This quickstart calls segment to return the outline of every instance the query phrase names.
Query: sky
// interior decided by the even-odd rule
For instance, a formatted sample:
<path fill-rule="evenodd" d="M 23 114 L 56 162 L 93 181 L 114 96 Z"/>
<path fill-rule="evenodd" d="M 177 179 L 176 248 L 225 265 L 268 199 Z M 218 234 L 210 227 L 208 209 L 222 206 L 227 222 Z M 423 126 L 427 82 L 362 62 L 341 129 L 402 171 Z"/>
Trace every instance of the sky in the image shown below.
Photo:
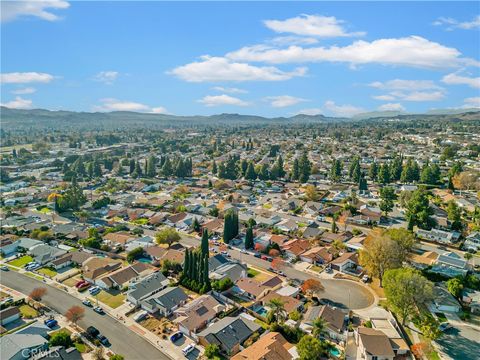
<path fill-rule="evenodd" d="M 86 111 L 133 111 L 182 115 L 205 115 L 223 113 L 254 114 L 264 116 L 292 116 L 300 113 L 350 117 L 362 112 L 391 110 L 418 113 L 435 109 L 480 107 L 480 2 L 187 2 L 57 1 L 1 1 L 1 104 L 11 108 Z"/>

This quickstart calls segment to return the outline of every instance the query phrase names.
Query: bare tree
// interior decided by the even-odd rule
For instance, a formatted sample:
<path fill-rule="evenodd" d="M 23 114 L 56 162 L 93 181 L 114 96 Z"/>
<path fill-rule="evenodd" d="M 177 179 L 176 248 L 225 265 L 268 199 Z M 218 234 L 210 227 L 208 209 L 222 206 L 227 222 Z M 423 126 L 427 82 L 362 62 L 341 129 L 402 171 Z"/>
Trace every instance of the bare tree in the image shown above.
<path fill-rule="evenodd" d="M 69 308 L 65 314 L 65 317 L 75 325 L 77 324 L 77 322 L 83 318 L 85 314 L 85 309 L 79 306 L 71 306 L 73 307 Z"/>

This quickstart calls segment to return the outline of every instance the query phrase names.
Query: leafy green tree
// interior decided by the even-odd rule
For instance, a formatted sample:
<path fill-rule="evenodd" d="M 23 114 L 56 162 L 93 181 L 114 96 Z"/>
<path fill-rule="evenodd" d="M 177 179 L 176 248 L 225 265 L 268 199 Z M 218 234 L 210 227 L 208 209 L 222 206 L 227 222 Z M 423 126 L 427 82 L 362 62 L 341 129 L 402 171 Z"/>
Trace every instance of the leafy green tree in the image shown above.
<path fill-rule="evenodd" d="M 197 218 L 198 217 L 194 217 L 194 220 L 192 226 L 194 230 L 194 231 L 199 232 L 201 230 L 201 226 Z"/>
<path fill-rule="evenodd" d="M 378 179 L 379 183 L 384 184 L 388 184 L 391 182 L 390 177 L 390 172 L 388 163 L 384 163 L 380 165 L 380 166 L 378 174 Z"/>
<path fill-rule="evenodd" d="M 297 351 L 300 360 L 320 360 L 325 351 L 322 342 L 318 339 L 308 335 L 304 335 L 300 340 L 297 345 Z"/>
<path fill-rule="evenodd" d="M 413 234 L 404 229 L 390 229 L 386 231 L 377 230 L 372 231 L 366 239 L 364 244 L 364 248 L 360 251 L 360 263 L 365 270 L 372 276 L 379 277 L 381 287 L 384 275 L 387 270 L 401 267 L 404 261 L 406 261 L 413 246 L 414 242 Z"/>
<path fill-rule="evenodd" d="M 312 335 L 316 337 L 317 338 L 321 337 L 327 330 L 327 323 L 323 318 L 319 317 L 315 319 L 313 323 Z"/>
<path fill-rule="evenodd" d="M 431 217 L 433 214 L 433 210 L 429 204 L 428 193 L 423 189 L 419 189 L 412 192 L 410 198 L 406 204 L 406 217 L 408 224 L 408 229 L 412 230 L 415 225 L 421 228 L 425 229 L 429 229 L 434 225 L 434 221 Z"/>
<path fill-rule="evenodd" d="M 425 337 L 431 340 L 436 340 L 441 337 L 443 333 L 442 332 L 439 328 L 440 323 L 430 314 L 421 317 L 419 328 L 423 335 Z"/>
<path fill-rule="evenodd" d="M 436 164 L 426 164 L 423 168 L 420 175 L 420 183 L 435 185 L 439 183 L 440 179 L 440 169 L 438 165 Z"/>
<path fill-rule="evenodd" d="M 457 278 L 451 278 L 453 279 L 449 279 L 446 283 L 447 289 L 455 298 L 459 299 L 461 296 L 463 289 L 463 284 L 461 280 Z"/>
<path fill-rule="evenodd" d="M 383 283 L 388 303 L 400 317 L 402 320 L 402 325 L 416 312 L 418 305 L 430 301 L 433 297 L 433 284 L 424 277 L 423 277 L 421 273 L 411 268 L 400 268 L 398 269 L 392 269 L 385 272 Z"/>
<path fill-rule="evenodd" d="M 224 219 L 224 227 L 223 238 L 225 243 L 227 243 L 238 235 L 238 215 L 233 209 L 229 209 L 225 214 Z"/>
<path fill-rule="evenodd" d="M 367 181 L 363 173 L 361 173 L 359 180 L 358 187 L 360 192 L 361 191 L 367 191 L 368 189 Z"/>
<path fill-rule="evenodd" d="M 401 155 L 396 155 L 390 167 L 390 179 L 393 181 L 399 181 L 401 177 L 403 162 L 403 156 Z"/>
<path fill-rule="evenodd" d="M 448 202 L 447 209 L 447 213 L 448 219 L 451 223 L 451 228 L 455 230 L 461 230 L 462 228 L 461 212 L 461 208 L 457 205 L 455 201 L 451 200 Z"/>
<path fill-rule="evenodd" d="M 380 190 L 380 196 L 381 200 L 379 205 L 380 209 L 380 210 L 384 212 L 385 216 L 388 216 L 388 213 L 393 210 L 394 205 L 394 201 L 397 197 L 394 188 L 386 186 L 387 187 L 382 187 Z"/>
<path fill-rule="evenodd" d="M 219 348 L 217 344 L 209 344 L 205 347 L 205 351 L 204 354 L 207 358 L 208 359 L 214 359 L 219 356 L 220 349 Z"/>
<path fill-rule="evenodd" d="M 336 159 L 334 159 L 332 163 L 332 166 L 330 170 L 330 180 L 334 182 L 338 182 L 340 179 L 342 174 L 342 170 L 343 166 L 341 161 Z"/>
<path fill-rule="evenodd" d="M 283 301 L 279 299 L 273 298 L 268 303 L 268 307 L 270 307 L 275 315 L 275 319 L 280 323 L 284 321 L 288 315 L 285 309 Z"/>
<path fill-rule="evenodd" d="M 127 253 L 127 261 L 131 263 L 132 262 L 137 259 L 143 256 L 144 252 L 143 248 L 142 247 L 138 247 L 133 249 Z"/>
<path fill-rule="evenodd" d="M 213 160 L 212 165 L 212 174 L 217 174 L 218 168 L 217 170 L 217 165 L 215 161 L 216 160 Z"/>
<path fill-rule="evenodd" d="M 155 236 L 156 242 L 159 244 L 167 244 L 169 248 L 174 242 L 178 242 L 181 238 L 180 234 L 178 233 L 176 229 L 169 227 L 165 227 L 165 228 L 159 231 Z"/>
<path fill-rule="evenodd" d="M 49 344 L 51 346 L 63 346 L 66 348 L 72 347 L 73 343 L 73 342 L 70 336 L 70 334 L 65 331 L 60 331 L 55 333 L 50 337 Z"/>

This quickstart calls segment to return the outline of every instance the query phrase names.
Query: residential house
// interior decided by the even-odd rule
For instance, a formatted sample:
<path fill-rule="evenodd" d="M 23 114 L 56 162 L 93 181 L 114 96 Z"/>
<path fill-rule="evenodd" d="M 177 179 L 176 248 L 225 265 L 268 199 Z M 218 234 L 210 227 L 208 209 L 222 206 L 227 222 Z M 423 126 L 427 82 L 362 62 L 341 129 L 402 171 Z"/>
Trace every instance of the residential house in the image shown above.
<path fill-rule="evenodd" d="M 404 338 L 402 336 L 397 323 L 394 318 L 369 318 L 372 325 L 372 328 L 380 331 L 384 333 L 388 338 L 392 347 L 393 351 L 396 356 L 404 356 L 409 353 L 410 349 Z"/>
<path fill-rule="evenodd" d="M 291 360 L 296 358 L 295 346 L 291 344 L 278 332 L 270 332 L 260 337 L 258 340 L 248 347 L 231 358 L 231 360 Z"/>
<path fill-rule="evenodd" d="M 390 340 L 382 331 L 371 328 L 363 327 L 359 327 L 355 332 L 355 342 L 358 347 L 357 354 L 357 358 L 368 360 L 393 360 L 395 356 Z"/>
<path fill-rule="evenodd" d="M 283 245 L 282 249 L 287 256 L 291 258 L 296 258 L 300 256 L 300 255 L 310 248 L 310 244 L 307 240 L 299 239 L 295 239 L 287 242 Z"/>
<path fill-rule="evenodd" d="M 303 303 L 299 300 L 294 297 L 290 296 L 286 296 L 282 295 L 277 292 L 272 291 L 263 296 L 259 298 L 259 302 L 264 306 L 268 306 L 269 302 L 272 300 L 280 300 L 283 304 L 284 308 L 287 313 L 291 313 L 291 312 L 296 310 L 301 312 L 303 308 Z"/>
<path fill-rule="evenodd" d="M 123 261 L 115 260 L 108 258 L 93 257 L 86 260 L 83 264 L 82 268 L 83 276 L 85 280 L 90 282 L 96 284 L 96 280 L 104 275 L 113 271 L 121 267 Z"/>
<path fill-rule="evenodd" d="M 453 231 L 449 232 L 436 229 L 427 230 L 419 229 L 415 232 L 417 236 L 423 239 L 433 241 L 444 244 L 453 244 L 458 241 L 458 240 L 461 235 L 459 232 Z"/>
<path fill-rule="evenodd" d="M 36 262 L 43 265 L 60 257 L 66 253 L 66 251 L 46 244 L 42 243 L 31 248 L 26 252 L 33 257 Z"/>
<path fill-rule="evenodd" d="M 17 236 L 8 234 L 5 234 L 0 236 L 0 254 L 2 254 L 2 256 L 7 257 L 12 255 L 17 252 L 20 241 L 19 241 Z"/>
<path fill-rule="evenodd" d="M 284 219 L 275 225 L 275 227 L 284 232 L 286 232 L 288 233 L 296 231 L 298 229 L 298 225 L 297 224 L 294 220 L 288 219 Z"/>
<path fill-rule="evenodd" d="M 179 331 L 190 337 L 197 339 L 197 333 L 206 327 L 210 322 L 216 318 L 217 314 L 225 310 L 225 306 L 219 302 L 211 295 L 203 295 L 198 298 L 175 310 L 176 317 L 174 321 L 177 325 Z"/>
<path fill-rule="evenodd" d="M 8 334 L 0 338 L 0 358 L 3 360 L 18 360 L 30 358 L 32 354 L 48 349 L 48 340 L 44 337 L 38 335 L 22 334 L 14 333 L 12 334 Z"/>
<path fill-rule="evenodd" d="M 218 234 L 218 235 L 223 233 L 223 226 L 224 228 L 223 220 L 218 218 L 217 218 L 205 223 L 202 225 L 202 229 L 207 229 L 209 234 Z"/>
<path fill-rule="evenodd" d="M 335 241 L 340 242 L 346 242 L 352 238 L 353 234 L 348 231 L 347 232 L 339 233 L 326 232 L 322 235 L 320 239 L 322 242 L 329 243 L 329 244 L 335 242 Z"/>
<path fill-rule="evenodd" d="M 83 263 L 95 255 L 82 251 L 73 251 L 65 254 L 49 262 L 47 265 L 51 266 L 58 270 L 71 265 L 76 265 L 83 266 Z"/>
<path fill-rule="evenodd" d="M 446 252 L 439 255 L 435 263 L 429 271 L 437 273 L 450 277 L 454 277 L 460 275 L 465 275 L 468 271 L 467 266 L 468 262 L 455 252 Z"/>
<path fill-rule="evenodd" d="M 197 335 L 200 345 L 207 346 L 210 344 L 215 344 L 219 347 L 221 352 L 231 356 L 237 353 L 241 350 L 241 345 L 256 332 L 260 331 L 261 326 L 252 321 L 239 316 L 240 317 L 226 317 L 211 325 Z"/>
<path fill-rule="evenodd" d="M 0 325 L 3 326 L 7 325 L 12 322 L 17 320 L 20 319 L 21 315 L 19 308 L 16 306 L 12 306 L 1 310 L 0 311 Z"/>
<path fill-rule="evenodd" d="M 233 291 L 246 297 L 250 299 L 255 300 L 260 298 L 264 296 L 273 289 L 264 285 L 254 280 L 247 277 L 248 278 L 242 278 L 238 280 L 233 288 Z"/>
<path fill-rule="evenodd" d="M 151 314 L 156 314 L 166 317 L 170 315 L 178 308 L 186 303 L 188 297 L 183 290 L 179 287 L 168 287 L 140 301 L 141 308 Z"/>
<path fill-rule="evenodd" d="M 104 289 L 121 289 L 126 286 L 131 282 L 135 281 L 142 277 L 152 273 L 155 269 L 151 266 L 141 262 L 138 262 L 134 264 L 127 267 L 116 270 L 101 277 L 96 281 L 96 285 L 97 285 Z"/>
<path fill-rule="evenodd" d="M 345 243 L 346 246 L 348 250 L 353 252 L 356 251 L 360 250 L 364 248 L 364 244 L 366 237 L 366 235 L 362 234 L 361 235 L 355 236 L 353 237 Z"/>
<path fill-rule="evenodd" d="M 300 260 L 307 262 L 311 264 L 323 264 L 328 263 L 333 260 L 333 254 L 330 250 L 330 248 L 317 246 L 306 251 L 300 255 Z"/>
<path fill-rule="evenodd" d="M 435 286 L 433 289 L 433 293 L 434 295 L 433 300 L 430 306 L 433 312 L 440 312 L 457 313 L 462 309 L 459 303 L 448 291 L 448 290 L 440 286 Z"/>
<path fill-rule="evenodd" d="M 467 250 L 471 250 L 476 251 L 480 250 L 480 232 L 476 231 L 477 232 L 473 232 L 465 238 L 465 241 L 463 245 Z"/>
<path fill-rule="evenodd" d="M 332 307 L 328 305 L 323 305 L 321 306 L 310 306 L 304 315 L 302 322 L 306 325 L 307 329 L 312 329 L 314 321 L 318 318 L 322 318 L 326 324 L 325 331 L 327 336 L 331 339 L 342 341 L 346 341 L 346 315 L 344 312 L 337 308 Z"/>
<path fill-rule="evenodd" d="M 125 248 L 127 243 L 135 239 L 135 236 L 132 235 L 127 232 L 121 232 L 115 232 L 109 233 L 103 237 L 104 241 L 108 244 L 112 246 L 116 246 L 118 247 Z"/>
<path fill-rule="evenodd" d="M 358 253 L 347 252 L 334 259 L 331 263 L 332 269 L 347 273 L 352 273 L 357 276 L 362 269 L 359 263 L 359 258 Z"/>
<path fill-rule="evenodd" d="M 138 306 L 142 300 L 147 298 L 154 294 L 158 293 L 169 285 L 169 280 L 160 272 L 155 272 L 129 285 L 129 289 L 126 294 L 126 299 L 131 303 L 136 306 Z"/>
<path fill-rule="evenodd" d="M 18 244 L 18 249 L 21 250 L 27 251 L 27 252 L 34 247 L 41 244 L 45 244 L 42 241 L 29 238 L 20 238 Z"/>

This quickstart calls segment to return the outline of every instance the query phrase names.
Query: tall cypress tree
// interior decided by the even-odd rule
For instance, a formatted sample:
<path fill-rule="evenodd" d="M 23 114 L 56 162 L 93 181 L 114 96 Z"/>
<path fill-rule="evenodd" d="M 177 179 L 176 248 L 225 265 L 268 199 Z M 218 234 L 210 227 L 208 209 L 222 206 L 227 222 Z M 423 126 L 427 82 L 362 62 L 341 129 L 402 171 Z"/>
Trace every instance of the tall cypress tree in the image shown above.
<path fill-rule="evenodd" d="M 253 230 L 251 226 L 250 225 L 247 229 L 246 233 L 245 244 L 245 249 L 252 249 L 254 246 Z"/>
<path fill-rule="evenodd" d="M 202 233 L 201 246 L 201 251 L 203 256 L 209 256 L 209 247 L 208 238 L 209 240 L 208 230 L 205 228 L 204 228 Z"/>
<path fill-rule="evenodd" d="M 204 263 L 203 274 L 204 278 L 203 279 L 203 283 L 207 285 L 207 292 L 211 288 L 209 276 L 209 267 L 208 256 L 205 256 L 204 259 Z"/>
<path fill-rule="evenodd" d="M 184 260 L 183 269 L 182 280 L 188 278 L 190 261 L 190 250 L 187 248 L 185 252 L 185 256 Z"/>

